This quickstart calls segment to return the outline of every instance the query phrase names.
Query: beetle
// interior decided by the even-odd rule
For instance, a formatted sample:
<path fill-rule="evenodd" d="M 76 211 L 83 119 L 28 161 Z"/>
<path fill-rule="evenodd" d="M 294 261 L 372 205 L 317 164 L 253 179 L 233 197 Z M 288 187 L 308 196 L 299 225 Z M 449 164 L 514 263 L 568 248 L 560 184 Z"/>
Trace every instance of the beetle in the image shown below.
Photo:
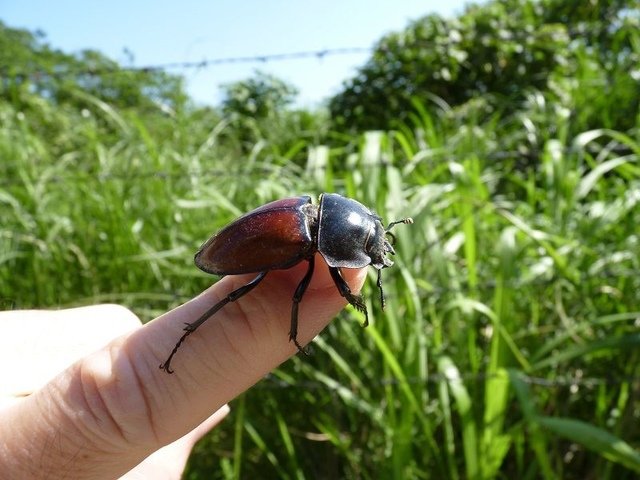
<path fill-rule="evenodd" d="M 160 367 L 168 373 L 173 373 L 170 364 L 180 346 L 190 334 L 227 304 L 237 300 L 255 288 L 271 270 L 286 269 L 306 260 L 309 267 L 293 294 L 289 338 L 301 352 L 306 353 L 297 339 L 299 305 L 311 281 L 314 270 L 315 253 L 319 252 L 328 266 L 332 278 L 340 294 L 354 307 L 365 314 L 364 328 L 368 325 L 368 313 L 362 296 L 353 293 L 341 273 L 341 268 L 361 268 L 371 265 L 377 270 L 377 284 L 383 310 L 385 302 L 381 279 L 381 270 L 394 265 L 386 254 L 396 254 L 387 236 L 394 240 L 390 230 L 394 225 L 414 223 L 411 217 L 392 222 L 385 228 L 380 217 L 357 201 L 334 193 L 325 193 L 320 196 L 319 204 L 313 204 L 310 196 L 300 196 L 273 201 L 241 216 L 205 242 L 195 255 L 195 265 L 205 272 L 221 276 L 257 273 L 256 277 L 246 284 L 233 291 L 213 306 L 192 323 L 186 324 L 183 335 L 178 341 L 167 359 Z"/>

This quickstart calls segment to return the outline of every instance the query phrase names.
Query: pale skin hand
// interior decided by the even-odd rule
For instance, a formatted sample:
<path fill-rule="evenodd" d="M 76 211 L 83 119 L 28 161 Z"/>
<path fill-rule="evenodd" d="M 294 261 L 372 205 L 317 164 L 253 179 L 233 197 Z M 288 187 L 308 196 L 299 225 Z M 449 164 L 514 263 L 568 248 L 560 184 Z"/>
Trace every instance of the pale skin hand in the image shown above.
<path fill-rule="evenodd" d="M 7 478 L 35 479 L 76 478 L 90 479 L 115 478 L 179 479 L 190 451 L 195 442 L 224 418 L 228 411 L 227 403 L 297 351 L 288 338 L 292 294 L 306 270 L 306 261 L 292 269 L 270 272 L 262 283 L 239 301 L 226 306 L 188 338 L 172 361 L 173 376 L 159 369 L 181 334 L 184 323 L 193 321 L 211 305 L 252 278 L 251 275 L 226 277 L 198 297 L 142 326 L 130 312 L 114 305 L 53 312 L 0 312 L 0 334 L 4 340 L 0 353 L 5 379 L 0 382 L 0 472 Z M 299 342 L 306 344 L 325 327 L 346 302 L 338 293 L 323 261 L 317 258 L 314 277 L 300 307 Z M 360 290 L 367 270 L 343 270 L 345 278 L 355 293 Z M 50 381 L 50 375 L 79 358 Z"/>

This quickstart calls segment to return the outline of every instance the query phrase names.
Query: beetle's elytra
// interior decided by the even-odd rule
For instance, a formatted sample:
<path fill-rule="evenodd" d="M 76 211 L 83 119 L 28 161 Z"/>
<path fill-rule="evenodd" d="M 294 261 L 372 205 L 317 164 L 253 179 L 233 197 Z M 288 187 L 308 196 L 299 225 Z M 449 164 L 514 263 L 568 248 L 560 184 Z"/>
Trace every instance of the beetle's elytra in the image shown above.
<path fill-rule="evenodd" d="M 234 275 L 250 273 L 257 273 L 256 277 L 245 285 L 233 291 L 192 323 L 186 325 L 184 332 L 167 359 L 160 367 L 168 373 L 173 373 L 170 364 L 173 357 L 184 340 L 209 318 L 228 303 L 237 300 L 257 286 L 271 270 L 290 268 L 304 260 L 308 261 L 308 269 L 295 291 L 293 298 L 289 338 L 301 352 L 305 351 L 297 340 L 298 316 L 298 307 L 311 280 L 314 269 L 314 254 L 319 252 L 329 267 L 330 274 L 340 294 L 352 305 L 365 314 L 364 326 L 368 325 L 367 309 L 361 296 L 353 294 L 341 273 L 340 268 L 361 268 L 371 265 L 378 271 L 378 285 L 383 309 L 384 299 L 380 274 L 382 269 L 394 265 L 386 254 L 395 254 L 392 244 L 388 240 L 389 230 L 395 225 L 401 223 L 413 223 L 411 218 L 392 222 L 385 228 L 381 222 L 381 218 L 357 201 L 335 194 L 323 193 L 318 205 L 313 204 L 309 195 L 278 200 L 262 206 L 238 218 L 204 243 L 195 256 L 195 266 L 206 272 L 218 275 Z"/>

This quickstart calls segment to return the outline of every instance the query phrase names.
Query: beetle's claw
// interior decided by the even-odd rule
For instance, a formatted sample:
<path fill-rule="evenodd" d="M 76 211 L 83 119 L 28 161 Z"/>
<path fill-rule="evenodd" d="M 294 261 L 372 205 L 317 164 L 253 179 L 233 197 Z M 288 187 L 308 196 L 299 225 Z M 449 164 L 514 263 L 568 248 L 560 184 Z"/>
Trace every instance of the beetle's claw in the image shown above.
<path fill-rule="evenodd" d="M 290 338 L 289 340 L 293 342 L 296 347 L 297 347 L 298 351 L 306 356 L 309 356 L 308 350 L 302 346 L 300 344 L 297 340 L 296 336 L 290 334 Z"/>
<path fill-rule="evenodd" d="M 167 360 L 167 362 L 163 363 L 159 366 L 159 368 L 169 374 L 173 374 L 174 372 L 175 371 L 170 368 L 170 364 Z"/>
<path fill-rule="evenodd" d="M 355 308 L 360 311 L 364 313 L 366 312 L 366 305 L 365 305 L 363 297 L 360 295 L 347 294 L 346 297 L 349 303 Z"/>
<path fill-rule="evenodd" d="M 365 315 L 365 319 L 362 325 L 363 329 L 369 325 L 368 317 L 368 313 L 364 300 L 361 296 L 354 296 L 354 297 L 351 302 L 355 309 L 361 312 Z"/>
<path fill-rule="evenodd" d="M 368 315 L 366 306 L 362 297 L 357 297 L 355 301 L 352 304 L 356 310 L 357 310 L 363 313 L 364 313 L 366 317 Z"/>

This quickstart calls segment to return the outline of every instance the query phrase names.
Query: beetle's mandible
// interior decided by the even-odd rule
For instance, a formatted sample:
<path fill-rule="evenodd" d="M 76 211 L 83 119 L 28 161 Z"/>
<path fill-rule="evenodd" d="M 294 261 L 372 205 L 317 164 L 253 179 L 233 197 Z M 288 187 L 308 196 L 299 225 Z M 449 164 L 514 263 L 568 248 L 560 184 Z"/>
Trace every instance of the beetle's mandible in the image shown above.
<path fill-rule="evenodd" d="M 282 199 L 264 205 L 238 218 L 204 243 L 195 256 L 195 266 L 206 272 L 217 275 L 233 275 L 257 273 L 256 277 L 245 285 L 233 291 L 192 323 L 186 325 L 184 332 L 167 359 L 160 367 L 168 373 L 174 373 L 170 366 L 173 357 L 186 338 L 225 305 L 238 299 L 249 292 L 261 282 L 270 270 L 287 269 L 303 261 L 308 261 L 308 269 L 294 292 L 289 337 L 300 351 L 305 352 L 297 339 L 298 321 L 298 308 L 314 272 L 314 254 L 319 252 L 327 264 L 333 280 L 340 294 L 352 305 L 365 314 L 364 326 L 368 325 L 367 311 L 363 298 L 353 293 L 341 274 L 341 268 L 361 268 L 371 265 L 378 271 L 377 284 L 383 309 L 384 299 L 380 274 L 382 269 L 394 265 L 386 254 L 395 254 L 393 247 L 386 236 L 393 237 L 389 230 L 398 223 L 410 224 L 414 221 L 410 218 L 392 222 L 385 228 L 380 217 L 355 200 L 331 193 L 325 193 L 320 196 L 319 205 L 312 204 L 311 196 L 304 196 Z"/>

